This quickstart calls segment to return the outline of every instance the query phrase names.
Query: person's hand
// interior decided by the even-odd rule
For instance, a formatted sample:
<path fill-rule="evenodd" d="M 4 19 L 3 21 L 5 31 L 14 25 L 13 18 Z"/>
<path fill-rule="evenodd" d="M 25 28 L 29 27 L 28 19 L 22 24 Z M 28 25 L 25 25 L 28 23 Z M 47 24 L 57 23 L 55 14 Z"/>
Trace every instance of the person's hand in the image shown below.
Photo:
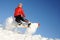
<path fill-rule="evenodd" d="M 25 16 L 21 15 L 21 17 L 25 18 Z"/>

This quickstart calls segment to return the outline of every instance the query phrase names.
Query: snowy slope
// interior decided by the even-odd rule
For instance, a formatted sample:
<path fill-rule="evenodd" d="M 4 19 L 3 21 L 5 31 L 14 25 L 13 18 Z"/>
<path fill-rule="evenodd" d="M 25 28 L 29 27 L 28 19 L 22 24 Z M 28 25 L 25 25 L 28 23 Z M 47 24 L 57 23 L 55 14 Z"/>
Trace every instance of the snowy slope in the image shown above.
<path fill-rule="evenodd" d="M 33 35 L 35 36 L 31 35 L 23 34 L 19 34 L 15 32 L 4 29 L 4 31 L 1 27 L 0 29 L 0 40 L 40 40 L 41 36 L 39 35 Z"/>
<path fill-rule="evenodd" d="M 23 34 L 19 34 L 19 33 L 8 30 L 0 28 L 0 40 L 60 40 L 60 39 L 55 39 L 49 38 L 41 37 L 41 35 L 33 35 Z"/>
<path fill-rule="evenodd" d="M 38 23 L 32 23 L 29 28 L 27 28 L 24 34 L 18 33 L 16 32 L 18 32 L 17 29 L 14 28 L 17 28 L 15 27 L 16 25 L 14 24 L 16 24 L 13 19 L 15 19 L 13 17 L 9 17 L 8 19 L 7 17 L 6 24 L 5 26 L 4 26 L 0 24 L 0 40 L 60 40 L 60 39 L 54 38 L 56 39 L 43 37 L 40 35 L 31 35 L 35 33 L 38 27 Z M 12 30 L 14 29 L 15 29 L 15 30 Z M 20 29 L 19 31 L 21 31 Z M 19 27 L 18 26 L 18 28 L 19 28 Z"/>

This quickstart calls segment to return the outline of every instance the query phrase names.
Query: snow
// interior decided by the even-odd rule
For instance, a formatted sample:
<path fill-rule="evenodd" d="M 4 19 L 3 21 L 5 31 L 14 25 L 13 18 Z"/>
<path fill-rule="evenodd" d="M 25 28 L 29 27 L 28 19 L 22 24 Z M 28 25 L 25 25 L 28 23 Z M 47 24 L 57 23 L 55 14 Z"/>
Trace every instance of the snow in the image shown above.
<path fill-rule="evenodd" d="M 19 34 L 19 33 L 8 30 L 0 28 L 0 40 L 41 40 L 40 39 L 41 36 L 39 35 L 31 35 L 23 34 Z M 37 39 L 35 39 L 35 38 L 36 38 Z"/>
<path fill-rule="evenodd" d="M 55 39 L 42 37 L 41 35 L 33 35 L 23 34 L 19 34 L 19 33 L 8 30 L 1 28 L 0 29 L 0 40 L 60 40 L 60 39 Z"/>
<path fill-rule="evenodd" d="M 10 18 L 9 16 L 6 20 L 6 25 L 5 29 L 9 30 L 13 30 L 14 28 L 14 31 L 17 31 L 17 28 L 22 28 L 23 27 L 23 29 L 26 25 L 27 26 L 26 24 L 24 27 L 21 25 L 19 27 L 18 24 L 13 20 L 15 19 L 11 16 Z M 38 23 L 31 23 L 30 27 L 26 28 L 26 29 L 25 33 L 28 34 L 34 34 L 36 31 L 39 25 Z"/>
<path fill-rule="evenodd" d="M 0 40 L 60 40 L 59 38 L 54 38 L 56 39 L 51 38 L 47 38 L 37 34 L 38 35 L 31 35 L 35 33 L 38 27 L 38 23 L 32 23 L 28 29 L 27 27 L 24 33 L 25 34 L 19 33 L 18 34 L 18 29 L 16 29 L 21 27 L 14 27 L 17 26 L 13 23 L 16 23 L 12 21 L 14 21 L 13 18 L 14 17 L 9 17 L 8 19 L 7 17 L 6 24 L 5 28 L 2 27 L 4 26 L 0 24 Z M 21 31 L 20 29 L 19 32 Z M 23 32 L 23 31 L 22 30 L 22 32 Z"/>

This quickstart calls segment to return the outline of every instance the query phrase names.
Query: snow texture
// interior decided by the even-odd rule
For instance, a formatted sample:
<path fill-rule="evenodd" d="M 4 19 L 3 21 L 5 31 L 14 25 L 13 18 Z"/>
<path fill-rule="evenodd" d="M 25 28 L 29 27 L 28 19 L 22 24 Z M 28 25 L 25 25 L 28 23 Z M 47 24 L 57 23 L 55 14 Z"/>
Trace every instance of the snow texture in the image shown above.
<path fill-rule="evenodd" d="M 55 39 L 42 37 L 41 35 L 35 35 L 23 34 L 19 34 L 19 33 L 8 30 L 1 28 L 0 29 L 0 40 L 60 40 L 60 39 Z"/>
<path fill-rule="evenodd" d="M 13 17 L 12 16 L 8 18 L 7 17 L 6 24 L 6 28 L 4 29 L 11 30 L 16 29 L 13 31 L 17 31 L 17 28 L 22 28 L 24 26 L 20 25 L 22 26 L 17 26 L 19 25 L 15 22 Z M 31 23 L 30 27 L 28 29 L 27 27 L 25 33 L 28 34 L 34 34 L 36 31 L 38 27 L 38 23 Z"/>
<path fill-rule="evenodd" d="M 55 39 L 51 38 L 42 37 L 41 35 L 33 35 L 36 31 L 38 27 L 38 23 L 32 23 L 29 28 L 26 28 L 26 32 L 25 30 L 24 34 L 18 32 L 17 28 L 22 28 L 19 26 L 20 27 L 16 27 L 16 23 L 14 22 L 13 17 L 9 17 L 8 19 L 7 17 L 6 24 L 5 28 L 1 27 L 4 25 L 0 25 L 0 40 L 60 40 L 60 39 L 56 38 Z M 14 29 L 14 30 L 13 31 L 13 29 Z M 19 31 L 20 31 L 20 30 L 19 29 Z"/>

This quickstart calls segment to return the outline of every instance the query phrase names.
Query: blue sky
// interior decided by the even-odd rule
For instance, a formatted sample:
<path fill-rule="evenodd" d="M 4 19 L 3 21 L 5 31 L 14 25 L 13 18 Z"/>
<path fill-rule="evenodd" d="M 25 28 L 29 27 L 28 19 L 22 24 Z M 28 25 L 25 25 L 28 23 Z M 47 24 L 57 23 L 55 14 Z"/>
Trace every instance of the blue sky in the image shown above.
<path fill-rule="evenodd" d="M 13 16 L 14 12 L 14 10 L 21 1 L 23 4 L 23 8 L 26 15 L 26 18 L 30 20 L 32 22 L 39 22 L 41 26 L 39 27 L 41 28 L 38 28 L 35 34 L 41 34 L 43 36 L 51 38 L 60 38 L 60 1 L 58 0 L 0 0 L 0 24 L 4 24 L 5 21 L 7 17 Z"/>

